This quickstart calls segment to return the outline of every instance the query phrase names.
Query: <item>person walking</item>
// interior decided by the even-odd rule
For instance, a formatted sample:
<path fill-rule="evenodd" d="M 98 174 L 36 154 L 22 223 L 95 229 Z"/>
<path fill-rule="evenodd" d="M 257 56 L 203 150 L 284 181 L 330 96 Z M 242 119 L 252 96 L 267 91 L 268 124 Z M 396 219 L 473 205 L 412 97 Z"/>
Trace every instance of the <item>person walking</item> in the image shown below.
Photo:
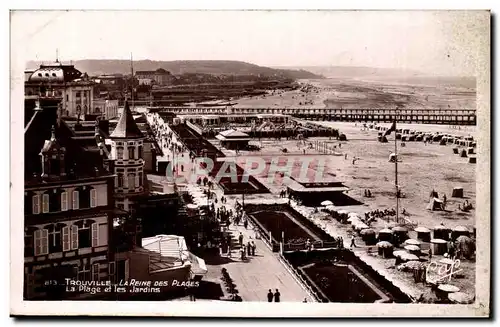
<path fill-rule="evenodd" d="M 276 292 L 274 294 L 274 302 L 280 302 L 280 297 L 281 295 L 278 289 L 276 289 Z"/>
<path fill-rule="evenodd" d="M 274 295 L 273 294 L 271 289 L 269 289 L 267 296 L 268 302 L 272 302 L 273 300 Z"/>
<path fill-rule="evenodd" d="M 353 234 L 351 237 L 351 242 L 350 247 L 353 248 L 351 247 L 356 247 L 355 240 L 355 238 Z"/>
<path fill-rule="evenodd" d="M 238 236 L 240 246 L 243 246 L 243 236 L 241 232 L 240 231 L 239 238 Z"/>
<path fill-rule="evenodd" d="M 251 246 L 250 240 L 247 244 L 246 248 L 247 250 L 247 255 L 250 256 L 251 256 L 252 252 L 251 254 L 252 248 L 252 244 Z"/>
<path fill-rule="evenodd" d="M 244 228 L 247 229 L 248 229 L 248 219 L 245 219 L 244 222 Z"/>
<path fill-rule="evenodd" d="M 255 256 L 256 249 L 256 245 L 253 240 L 251 244 L 252 252 L 252 256 Z"/>

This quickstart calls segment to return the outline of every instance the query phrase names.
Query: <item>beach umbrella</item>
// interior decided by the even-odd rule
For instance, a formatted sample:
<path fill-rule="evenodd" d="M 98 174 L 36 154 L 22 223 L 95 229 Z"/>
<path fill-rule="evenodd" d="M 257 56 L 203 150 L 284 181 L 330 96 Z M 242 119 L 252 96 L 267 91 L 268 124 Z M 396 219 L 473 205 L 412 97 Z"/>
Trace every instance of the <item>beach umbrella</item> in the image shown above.
<path fill-rule="evenodd" d="M 468 228 L 464 226 L 458 226 L 452 229 L 454 230 L 452 231 L 457 232 L 470 232 Z"/>
<path fill-rule="evenodd" d="M 396 250 L 398 251 L 394 251 L 393 254 L 396 257 L 402 257 L 407 255 L 408 253 L 406 251 L 400 250 Z"/>
<path fill-rule="evenodd" d="M 333 205 L 330 205 L 326 206 L 326 209 L 330 211 L 334 210 L 335 208 L 335 206 Z"/>
<path fill-rule="evenodd" d="M 322 204 L 320 205 L 325 206 L 329 206 L 334 204 L 329 200 L 326 200 L 320 203 Z"/>
<path fill-rule="evenodd" d="M 433 230 L 436 231 L 436 230 L 441 231 L 449 230 L 451 229 L 443 225 L 438 225 L 434 227 Z"/>
<path fill-rule="evenodd" d="M 431 239 L 431 243 L 436 244 L 447 244 L 447 241 L 442 239 Z"/>
<path fill-rule="evenodd" d="M 404 244 L 409 245 L 420 245 L 421 243 L 420 241 L 413 239 L 407 239 L 404 243 Z"/>
<path fill-rule="evenodd" d="M 360 223 L 356 225 L 354 225 L 354 229 L 358 231 L 360 231 L 364 229 L 368 229 L 370 227 L 365 224 L 361 222 L 362 223 Z"/>
<path fill-rule="evenodd" d="M 388 229 L 389 228 L 385 228 L 381 230 L 380 229 L 379 234 L 392 234 L 392 230 Z"/>
<path fill-rule="evenodd" d="M 349 218 L 354 218 L 352 217 L 360 218 L 360 215 L 356 213 L 352 212 L 351 211 L 348 215 Z"/>
<path fill-rule="evenodd" d="M 474 296 L 472 296 L 466 293 L 462 292 L 453 292 L 448 295 L 448 299 L 452 302 L 458 304 L 470 304 L 474 302 Z"/>
<path fill-rule="evenodd" d="M 405 227 L 399 226 L 397 226 L 392 229 L 394 233 L 395 232 L 406 232 L 408 231 Z"/>
<path fill-rule="evenodd" d="M 419 257 L 413 254 L 407 254 L 403 256 L 402 255 L 402 259 L 408 261 L 418 261 L 419 259 Z"/>
<path fill-rule="evenodd" d="M 338 213 L 340 215 L 344 214 L 348 214 L 349 213 L 345 210 L 339 210 Z"/>
<path fill-rule="evenodd" d="M 384 248 L 393 248 L 393 246 L 390 242 L 386 241 L 382 241 L 380 242 L 376 243 L 377 247 Z M 400 251 L 403 252 L 405 251 Z"/>
<path fill-rule="evenodd" d="M 418 246 L 414 245 L 406 245 L 404 248 L 405 250 L 410 251 L 418 251 L 421 249 Z"/>
<path fill-rule="evenodd" d="M 423 263 L 418 261 L 412 260 L 414 261 L 410 261 L 404 264 L 407 268 L 411 269 L 416 270 L 420 269 L 425 268 L 425 263 Z"/>
<path fill-rule="evenodd" d="M 442 284 L 438 286 L 438 288 L 439 290 L 447 293 L 452 293 L 459 292 L 460 290 L 458 287 L 450 284 Z"/>
<path fill-rule="evenodd" d="M 353 223 L 357 221 L 361 222 L 360 218 L 358 217 L 351 217 L 347 219 L 348 222 Z"/>
<path fill-rule="evenodd" d="M 430 231 L 431 230 L 425 227 L 418 227 L 413 230 L 416 231 L 418 233 L 429 233 Z"/>
<path fill-rule="evenodd" d="M 360 233 L 362 234 L 360 235 L 375 235 L 375 231 L 374 230 L 370 228 L 365 228 L 367 229 L 362 229 Z"/>

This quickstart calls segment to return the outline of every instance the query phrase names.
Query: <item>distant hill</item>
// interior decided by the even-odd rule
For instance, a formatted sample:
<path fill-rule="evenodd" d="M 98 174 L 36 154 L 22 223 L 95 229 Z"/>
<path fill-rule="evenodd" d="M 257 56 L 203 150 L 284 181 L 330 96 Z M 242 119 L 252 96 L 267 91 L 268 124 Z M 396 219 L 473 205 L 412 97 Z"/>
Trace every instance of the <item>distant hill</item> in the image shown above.
<path fill-rule="evenodd" d="M 206 60 L 168 61 L 139 60 L 134 62 L 134 71 L 147 71 L 155 70 L 162 68 L 170 72 L 175 75 L 190 73 L 194 73 L 220 75 L 256 75 L 273 76 L 275 75 L 286 78 L 299 79 L 307 79 L 324 78 L 323 76 L 301 69 L 275 69 L 256 65 L 240 61 Z M 77 69 L 91 76 L 107 74 L 131 74 L 130 60 L 110 60 L 90 59 L 88 60 L 78 60 L 72 62 Z M 42 62 L 31 61 L 27 63 L 27 69 L 36 69 Z"/>

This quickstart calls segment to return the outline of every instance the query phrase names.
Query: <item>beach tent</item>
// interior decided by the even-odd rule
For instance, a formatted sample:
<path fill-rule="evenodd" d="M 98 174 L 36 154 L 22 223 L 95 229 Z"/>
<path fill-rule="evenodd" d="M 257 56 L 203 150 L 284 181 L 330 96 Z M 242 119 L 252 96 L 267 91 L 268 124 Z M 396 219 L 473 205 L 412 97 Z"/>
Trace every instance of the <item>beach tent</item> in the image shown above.
<path fill-rule="evenodd" d="M 476 164 L 477 162 L 477 161 L 476 157 L 470 157 L 469 159 L 469 163 Z"/>
<path fill-rule="evenodd" d="M 455 154 L 459 154 L 459 149 L 457 148 L 453 148 L 453 153 Z"/>
<path fill-rule="evenodd" d="M 388 143 L 388 140 L 386 136 L 381 136 L 377 139 L 382 143 Z"/>
<path fill-rule="evenodd" d="M 463 188 L 461 187 L 454 187 L 452 193 L 452 197 L 461 198 L 463 198 L 464 194 L 463 192 Z"/>
<path fill-rule="evenodd" d="M 443 146 L 447 144 L 447 140 L 448 139 L 444 138 L 442 139 L 441 139 L 439 144 Z"/>
<path fill-rule="evenodd" d="M 345 134 L 341 133 L 339 136 L 339 140 L 342 141 L 347 141 L 347 138 Z"/>
<path fill-rule="evenodd" d="M 397 155 L 395 153 L 391 153 L 389 156 L 389 162 L 396 162 L 397 158 Z"/>
<path fill-rule="evenodd" d="M 460 156 L 463 157 L 467 157 L 467 151 L 464 149 L 463 149 Z"/>
<path fill-rule="evenodd" d="M 430 229 L 429 229 L 425 227 L 417 227 L 416 229 L 415 227 L 415 232 L 417 232 L 417 239 L 418 239 L 425 242 L 429 242 L 430 240 L 431 233 Z"/>
<path fill-rule="evenodd" d="M 429 202 L 428 206 L 427 207 L 428 210 L 436 211 L 437 210 L 444 210 L 443 201 L 437 198 L 432 198 Z"/>
<path fill-rule="evenodd" d="M 456 247 L 465 258 L 471 258 L 475 251 L 476 246 L 474 242 L 470 237 L 463 235 L 457 238 L 455 242 Z"/>
<path fill-rule="evenodd" d="M 468 154 L 474 154 L 474 148 L 473 147 L 469 147 L 467 150 Z"/>

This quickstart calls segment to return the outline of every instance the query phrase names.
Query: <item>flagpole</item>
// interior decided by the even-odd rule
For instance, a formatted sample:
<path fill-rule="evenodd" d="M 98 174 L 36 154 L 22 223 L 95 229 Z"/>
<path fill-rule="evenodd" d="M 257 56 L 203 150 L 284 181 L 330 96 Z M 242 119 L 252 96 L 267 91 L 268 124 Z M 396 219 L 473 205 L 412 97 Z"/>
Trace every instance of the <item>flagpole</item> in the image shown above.
<path fill-rule="evenodd" d="M 399 223 L 399 200 L 398 189 L 399 191 L 398 184 L 398 162 L 397 141 L 397 123 L 396 125 L 397 117 L 397 107 L 396 109 L 396 113 L 394 122 L 395 144 L 395 179 L 396 199 L 396 222 Z"/>

